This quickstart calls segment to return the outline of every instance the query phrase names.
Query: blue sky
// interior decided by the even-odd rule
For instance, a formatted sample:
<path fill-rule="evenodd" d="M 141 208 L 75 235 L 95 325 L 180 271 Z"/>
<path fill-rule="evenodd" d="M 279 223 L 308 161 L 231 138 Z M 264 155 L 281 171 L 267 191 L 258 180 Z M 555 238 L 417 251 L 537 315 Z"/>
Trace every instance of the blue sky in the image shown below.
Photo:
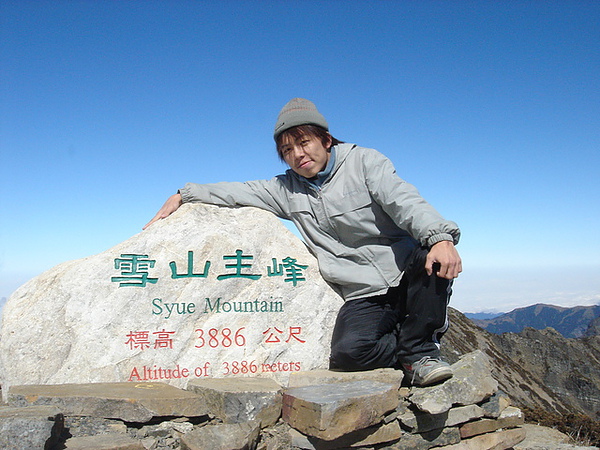
<path fill-rule="evenodd" d="M 459 223 L 464 235 L 459 246 L 465 270 L 456 283 L 452 304 L 463 312 L 504 311 L 541 301 L 565 306 L 600 303 L 600 248 L 597 227 L 600 222 L 600 4 L 596 1 L 152 1 L 52 1 L 2 0 L 0 8 L 0 297 L 8 297 L 22 283 L 59 263 L 102 252 L 138 233 L 167 197 L 188 181 L 205 182 L 269 178 L 285 169 L 276 157 L 271 134 L 278 111 L 293 96 L 312 99 L 328 120 L 332 134 L 342 140 L 378 149 L 390 157 L 402 177 L 413 184 L 444 216 Z"/>

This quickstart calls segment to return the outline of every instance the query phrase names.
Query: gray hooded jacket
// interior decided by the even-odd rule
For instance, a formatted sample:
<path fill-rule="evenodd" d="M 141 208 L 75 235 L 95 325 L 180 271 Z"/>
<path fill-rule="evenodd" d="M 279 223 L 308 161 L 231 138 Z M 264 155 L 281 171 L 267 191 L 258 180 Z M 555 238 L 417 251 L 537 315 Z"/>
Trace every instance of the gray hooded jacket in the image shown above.
<path fill-rule="evenodd" d="M 382 294 L 391 287 L 399 284 L 408 256 L 418 244 L 429 247 L 442 240 L 458 243 L 460 231 L 454 222 L 444 220 L 438 212 L 421 197 L 415 187 L 401 179 L 397 174 L 390 160 L 377 151 L 350 144 L 340 144 L 335 147 L 336 155 L 334 167 L 319 189 L 291 170 L 270 180 L 205 184 L 188 183 L 180 191 L 183 202 L 201 202 L 225 206 L 252 206 L 261 208 L 294 222 L 308 246 L 317 258 L 322 276 L 348 300 Z"/>

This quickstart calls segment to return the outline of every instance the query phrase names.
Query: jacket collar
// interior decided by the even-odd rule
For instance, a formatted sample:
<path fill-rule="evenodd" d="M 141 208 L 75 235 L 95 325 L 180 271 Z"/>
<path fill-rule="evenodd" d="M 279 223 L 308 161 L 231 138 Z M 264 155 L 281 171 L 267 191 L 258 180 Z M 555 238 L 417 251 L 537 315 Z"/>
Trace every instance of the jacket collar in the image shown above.
<path fill-rule="evenodd" d="M 313 188 L 319 189 L 331 179 L 339 169 L 346 159 L 352 149 L 356 147 L 356 144 L 341 143 L 331 148 L 333 162 L 330 158 L 330 161 L 324 170 L 317 175 L 317 177 L 323 177 L 316 183 L 304 177 L 299 175 L 291 169 L 286 170 L 287 174 L 300 180 L 302 183 L 307 184 Z"/>

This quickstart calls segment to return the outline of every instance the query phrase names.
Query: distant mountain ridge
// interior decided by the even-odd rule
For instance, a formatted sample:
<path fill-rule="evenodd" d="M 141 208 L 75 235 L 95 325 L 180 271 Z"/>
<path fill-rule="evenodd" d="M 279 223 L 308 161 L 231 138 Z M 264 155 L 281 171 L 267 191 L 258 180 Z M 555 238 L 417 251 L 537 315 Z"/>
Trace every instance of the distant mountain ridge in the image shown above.
<path fill-rule="evenodd" d="M 493 319 L 504 314 L 505 313 L 489 313 L 481 312 L 479 313 L 464 313 L 465 316 L 472 320 L 486 320 Z"/>
<path fill-rule="evenodd" d="M 472 316 L 472 321 L 480 327 L 494 334 L 500 334 L 508 332 L 519 333 L 525 328 L 529 327 L 539 330 L 551 327 L 567 338 L 579 338 L 598 334 L 600 330 L 600 305 L 588 306 L 580 306 L 568 308 L 545 304 L 537 304 L 527 307 L 519 308 L 491 319 L 478 319 Z"/>

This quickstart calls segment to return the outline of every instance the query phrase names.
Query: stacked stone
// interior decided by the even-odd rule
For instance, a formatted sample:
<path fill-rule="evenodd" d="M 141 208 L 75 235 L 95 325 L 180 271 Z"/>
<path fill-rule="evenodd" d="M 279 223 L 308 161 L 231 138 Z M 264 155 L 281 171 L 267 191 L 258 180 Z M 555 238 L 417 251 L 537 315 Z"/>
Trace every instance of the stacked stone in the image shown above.
<path fill-rule="evenodd" d="M 285 390 L 272 379 L 250 378 L 207 378 L 191 380 L 185 390 L 159 383 L 117 383 L 39 386 L 11 386 L 8 395 L 9 406 L 0 407 L 0 448 L 133 449 L 249 449 L 274 450 L 299 448 L 306 449 L 364 448 L 407 449 L 509 449 L 524 439 L 523 418 L 519 410 L 511 406 L 493 378 L 485 355 L 479 351 L 466 355 L 453 365 L 454 377 L 437 386 L 422 388 L 401 388 L 402 372 L 389 369 L 352 373 L 325 371 L 298 372 L 291 377 Z"/>
<path fill-rule="evenodd" d="M 509 449 L 525 439 L 525 431 L 519 427 L 524 421 L 520 410 L 511 406 L 508 397 L 498 389 L 498 383 L 493 379 L 487 358 L 482 352 L 477 351 L 464 356 L 453 366 L 454 377 L 439 385 L 422 388 L 398 388 L 402 377 L 401 372 L 374 371 L 368 374 L 339 373 L 337 377 L 369 377 L 370 381 L 358 381 L 341 383 L 332 388 L 332 384 L 288 389 L 284 395 L 283 419 L 303 435 L 295 434 L 293 442 L 295 447 L 306 449 L 367 448 L 404 449 L 428 449 L 436 447 L 455 450 Z M 382 375 L 386 378 L 387 383 L 373 379 Z M 320 414 L 318 422 L 313 417 L 318 410 Z M 395 408 L 390 411 L 390 404 L 394 403 L 395 394 Z M 309 384 L 309 380 L 303 379 L 300 384 Z M 298 379 L 291 377 L 290 384 L 295 383 Z"/>

